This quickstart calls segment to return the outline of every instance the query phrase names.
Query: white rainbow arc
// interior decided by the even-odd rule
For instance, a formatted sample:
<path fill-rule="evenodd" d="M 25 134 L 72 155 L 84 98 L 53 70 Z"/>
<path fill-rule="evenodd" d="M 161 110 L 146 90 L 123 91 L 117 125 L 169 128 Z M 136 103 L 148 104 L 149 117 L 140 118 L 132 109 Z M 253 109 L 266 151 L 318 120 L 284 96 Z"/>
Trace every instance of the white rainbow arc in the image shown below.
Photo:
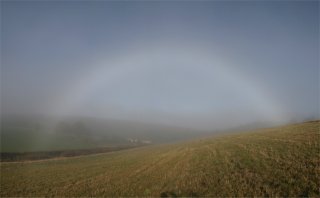
<path fill-rule="evenodd" d="M 264 87 L 258 82 L 254 81 L 233 66 L 235 65 L 225 59 L 218 58 L 213 56 L 214 53 L 207 50 L 191 48 L 178 47 L 178 48 L 159 47 L 157 48 L 145 48 L 130 54 L 124 56 L 124 55 L 115 58 L 100 60 L 94 64 L 93 70 L 83 78 L 70 87 L 57 103 L 48 111 L 61 115 L 68 115 L 80 108 L 86 99 L 91 97 L 94 92 L 104 87 L 112 86 L 113 83 L 125 80 L 126 76 L 132 73 L 138 73 L 151 67 L 157 61 L 163 61 L 163 59 L 172 60 L 178 60 L 187 64 L 195 69 L 200 69 L 206 73 L 206 74 L 215 73 L 219 75 L 221 79 L 228 81 L 228 83 L 236 89 L 241 89 L 242 92 L 248 99 L 259 113 L 269 121 L 276 122 L 282 122 L 286 120 L 286 117 L 283 110 L 279 104 L 275 101 L 265 87 Z"/>

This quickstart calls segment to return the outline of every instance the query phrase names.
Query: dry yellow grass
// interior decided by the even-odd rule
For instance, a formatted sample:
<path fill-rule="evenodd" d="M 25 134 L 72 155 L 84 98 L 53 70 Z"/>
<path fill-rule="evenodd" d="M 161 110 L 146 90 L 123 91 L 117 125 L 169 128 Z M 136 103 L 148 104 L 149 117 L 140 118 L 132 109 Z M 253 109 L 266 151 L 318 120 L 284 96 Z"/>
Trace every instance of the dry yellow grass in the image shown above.
<path fill-rule="evenodd" d="M 197 140 L 176 144 L 152 146 L 111 153 L 63 159 L 27 162 L 1 163 L 1 197 L 10 196 L 140 196 L 286 196 L 319 196 L 320 157 L 319 150 L 319 121 L 318 121 L 280 127 Z"/>

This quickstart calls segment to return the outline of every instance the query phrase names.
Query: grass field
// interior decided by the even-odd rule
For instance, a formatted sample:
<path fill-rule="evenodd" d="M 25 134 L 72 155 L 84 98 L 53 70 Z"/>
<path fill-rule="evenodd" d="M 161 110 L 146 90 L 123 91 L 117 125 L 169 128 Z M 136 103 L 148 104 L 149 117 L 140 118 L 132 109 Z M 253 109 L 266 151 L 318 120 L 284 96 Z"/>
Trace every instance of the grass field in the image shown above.
<path fill-rule="evenodd" d="M 304 123 L 275 128 L 225 135 L 181 143 L 164 145 L 150 146 L 110 153 L 78 157 L 26 162 L 1 163 L 1 197 L 10 196 L 140 196 L 252 196 L 319 196 L 320 164 L 319 120 Z"/>

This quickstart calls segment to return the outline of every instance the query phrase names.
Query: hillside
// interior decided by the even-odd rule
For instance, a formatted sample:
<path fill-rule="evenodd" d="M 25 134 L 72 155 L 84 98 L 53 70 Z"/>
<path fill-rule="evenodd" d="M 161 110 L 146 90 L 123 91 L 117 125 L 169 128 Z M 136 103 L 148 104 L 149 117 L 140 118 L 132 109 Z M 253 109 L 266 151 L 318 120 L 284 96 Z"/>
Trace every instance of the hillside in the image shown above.
<path fill-rule="evenodd" d="M 52 117 L 41 117 L 31 116 L 27 117 L 21 116 L 8 116 L 1 119 L 1 141 L 0 152 L 15 153 L 33 152 L 56 151 L 91 149 L 97 149 L 106 147 L 129 146 L 134 146 L 138 143 L 149 142 L 152 144 L 165 143 L 189 139 L 209 134 L 208 132 L 191 130 L 185 128 L 137 122 L 117 120 L 107 120 L 94 118 L 80 117 L 70 117 L 59 119 Z"/>
<path fill-rule="evenodd" d="M 319 120 L 305 123 L 273 128 L 225 135 L 175 144 L 159 145 L 150 146 L 110 153 L 78 157 L 26 162 L 1 163 L 1 197 L 10 196 L 140 196 L 266 196 L 319 196 L 320 163 Z"/>

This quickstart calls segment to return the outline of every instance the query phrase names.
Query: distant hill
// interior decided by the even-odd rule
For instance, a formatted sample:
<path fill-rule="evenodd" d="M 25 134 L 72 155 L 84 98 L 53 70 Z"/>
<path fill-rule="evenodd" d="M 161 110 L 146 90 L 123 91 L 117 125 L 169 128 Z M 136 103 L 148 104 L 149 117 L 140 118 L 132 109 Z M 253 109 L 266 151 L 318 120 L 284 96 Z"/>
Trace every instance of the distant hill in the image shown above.
<path fill-rule="evenodd" d="M 143 143 L 146 144 L 153 144 L 174 142 L 202 136 L 208 134 L 208 132 L 191 130 L 190 129 L 152 124 L 140 123 L 127 121 L 107 120 L 92 118 L 79 118 L 71 117 L 60 119 L 45 117 L 40 117 L 12 116 L 2 118 L 1 133 L 1 152 L 22 152 L 45 151 L 50 151 L 74 149 L 87 149 L 118 145 L 125 146 Z"/>

